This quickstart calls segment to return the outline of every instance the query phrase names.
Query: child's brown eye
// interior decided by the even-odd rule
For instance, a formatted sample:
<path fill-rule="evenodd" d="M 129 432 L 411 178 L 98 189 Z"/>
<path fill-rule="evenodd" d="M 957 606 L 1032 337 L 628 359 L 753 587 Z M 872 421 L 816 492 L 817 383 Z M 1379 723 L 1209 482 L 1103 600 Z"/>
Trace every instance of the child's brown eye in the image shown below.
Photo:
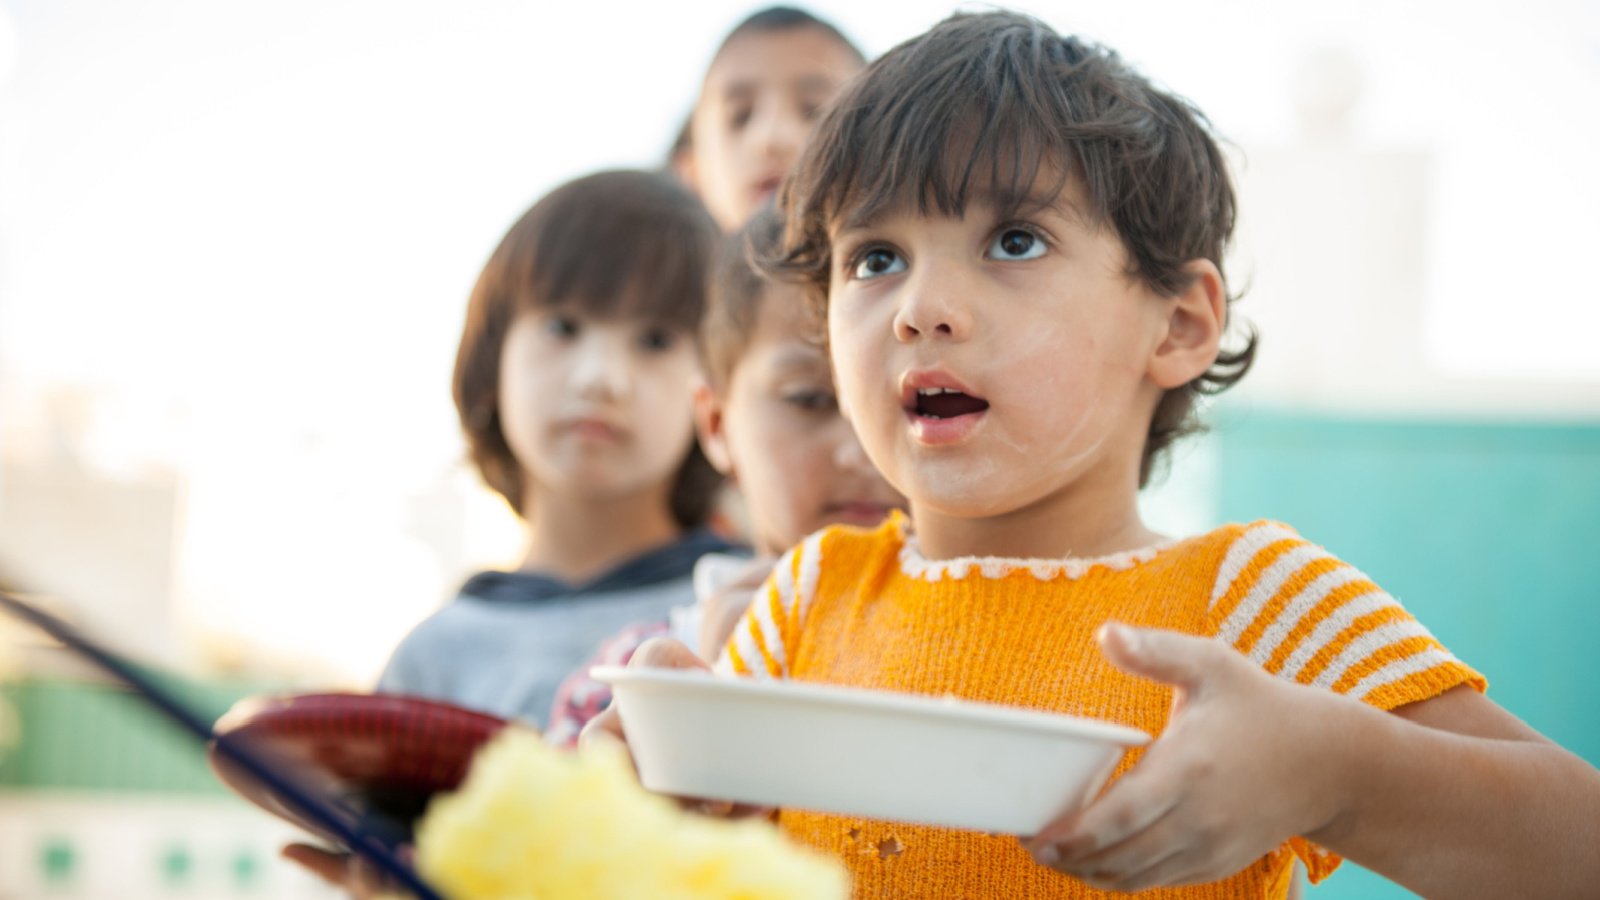
<path fill-rule="evenodd" d="M 786 402 L 800 409 L 810 412 L 830 412 L 838 408 L 835 394 L 830 391 L 810 390 L 802 390 L 790 394 L 784 397 Z"/>
<path fill-rule="evenodd" d="M 665 329 L 648 329 L 639 336 L 639 344 L 644 349 L 658 352 L 668 350 L 674 345 L 676 338 L 673 332 Z"/>
<path fill-rule="evenodd" d="M 875 248 L 862 255 L 855 268 L 854 275 L 860 279 L 868 279 L 905 270 L 905 264 L 895 252 L 882 248 Z"/>
<path fill-rule="evenodd" d="M 1044 243 L 1032 232 L 1019 228 L 1010 228 L 1000 233 L 991 245 L 990 255 L 994 258 L 1015 260 L 1035 258 L 1043 254 Z"/>
<path fill-rule="evenodd" d="M 545 329 L 548 334 L 560 338 L 570 338 L 576 336 L 579 330 L 578 322 L 574 318 L 563 316 L 554 316 L 546 321 Z"/>

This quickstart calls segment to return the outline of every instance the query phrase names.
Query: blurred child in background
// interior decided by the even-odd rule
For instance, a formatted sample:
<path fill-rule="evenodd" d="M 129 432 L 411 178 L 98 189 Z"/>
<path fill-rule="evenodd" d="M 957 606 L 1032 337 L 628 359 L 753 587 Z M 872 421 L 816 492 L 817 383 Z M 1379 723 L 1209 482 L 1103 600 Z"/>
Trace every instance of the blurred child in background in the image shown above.
<path fill-rule="evenodd" d="M 776 5 L 752 13 L 731 30 L 714 53 L 691 116 L 673 145 L 669 165 L 700 197 L 720 227 L 729 233 L 741 227 L 774 192 L 797 156 L 817 117 L 847 80 L 864 66 L 864 54 L 834 26 L 801 9 Z"/>
<path fill-rule="evenodd" d="M 380 679 L 379 691 L 427 696 L 542 726 L 560 679 L 604 637 L 630 621 L 659 616 L 692 598 L 691 571 L 700 554 L 730 546 L 704 528 L 721 479 L 696 445 L 693 427 L 694 334 L 703 310 L 709 262 L 718 239 L 714 225 L 694 198 L 666 175 L 616 170 L 579 179 L 550 192 L 514 225 L 491 257 L 470 298 L 454 374 L 454 398 L 473 460 L 485 481 L 504 497 L 525 523 L 526 547 L 516 571 L 479 573 L 468 580 L 455 600 L 416 627 L 398 646 Z"/>

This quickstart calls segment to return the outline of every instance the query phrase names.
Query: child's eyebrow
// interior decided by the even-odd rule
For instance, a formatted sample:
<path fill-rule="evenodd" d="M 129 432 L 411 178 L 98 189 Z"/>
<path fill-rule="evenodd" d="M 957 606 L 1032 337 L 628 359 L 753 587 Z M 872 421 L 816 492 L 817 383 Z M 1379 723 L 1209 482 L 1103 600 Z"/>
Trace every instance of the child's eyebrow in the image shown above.
<path fill-rule="evenodd" d="M 838 88 L 839 81 L 821 74 L 811 73 L 798 76 L 790 80 L 789 86 L 798 93 L 831 93 Z M 740 98 L 757 93 L 767 80 L 759 77 L 748 77 L 730 81 L 725 84 L 722 93 L 725 98 Z"/>
<path fill-rule="evenodd" d="M 977 191 L 969 202 L 969 208 L 973 205 L 985 206 L 1000 213 L 1000 219 L 1049 212 L 1085 225 L 1093 221 L 1081 207 L 1072 194 L 1064 185 L 1052 194 L 1042 191 L 1035 191 L 1020 197 L 1012 193 L 993 190 Z"/>
<path fill-rule="evenodd" d="M 772 369 L 787 374 L 813 374 L 820 373 L 831 378 L 831 372 L 827 355 L 820 347 L 810 343 L 793 342 L 773 355 Z"/>
<path fill-rule="evenodd" d="M 868 213 L 864 208 L 857 206 L 841 219 L 838 226 L 834 231 L 833 239 L 836 241 L 847 236 L 852 232 L 870 229 L 885 217 L 887 210 L 881 208 Z"/>
<path fill-rule="evenodd" d="M 759 80 L 751 78 L 731 81 L 724 85 L 722 94 L 725 99 L 742 99 L 756 93 L 759 88 Z"/>
<path fill-rule="evenodd" d="M 974 207 L 987 207 L 1001 213 L 997 218 L 1003 218 L 1048 210 L 1087 227 L 1095 221 L 1064 188 L 1048 198 L 1040 193 L 1022 198 L 1020 203 L 1006 193 L 991 190 L 973 191 L 968 197 L 961 217 L 972 214 Z M 841 218 L 833 236 L 835 243 L 855 231 L 871 230 L 891 212 L 892 206 L 880 206 L 869 211 L 865 206 L 857 205 Z"/>
<path fill-rule="evenodd" d="M 826 92 L 830 93 L 838 88 L 839 80 L 820 74 L 806 74 L 792 80 L 791 85 L 800 92 Z"/>

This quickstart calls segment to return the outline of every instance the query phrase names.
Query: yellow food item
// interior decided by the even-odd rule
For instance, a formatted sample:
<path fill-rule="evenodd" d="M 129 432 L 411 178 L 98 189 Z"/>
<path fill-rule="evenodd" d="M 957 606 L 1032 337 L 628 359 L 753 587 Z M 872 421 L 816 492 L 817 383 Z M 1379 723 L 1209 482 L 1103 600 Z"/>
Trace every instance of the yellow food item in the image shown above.
<path fill-rule="evenodd" d="M 570 754 L 549 747 L 528 730 L 506 729 L 479 752 L 460 791 L 435 798 L 417 829 L 417 865 L 422 875 L 453 900 L 657 898 L 661 900 L 811 900 L 849 897 L 848 878 L 838 862 L 788 843 L 768 821 L 730 822 L 691 815 L 637 785 L 621 749 L 601 746 Z"/>

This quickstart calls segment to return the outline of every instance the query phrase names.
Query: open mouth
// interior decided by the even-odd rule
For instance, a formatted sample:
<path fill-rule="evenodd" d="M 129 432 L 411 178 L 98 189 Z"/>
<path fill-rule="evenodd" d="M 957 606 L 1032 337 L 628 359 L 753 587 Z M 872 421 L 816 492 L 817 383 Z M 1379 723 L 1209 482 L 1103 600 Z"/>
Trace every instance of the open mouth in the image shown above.
<path fill-rule="evenodd" d="M 920 388 L 915 391 L 911 411 L 919 416 L 935 419 L 950 419 L 986 411 L 989 407 L 989 403 L 981 398 L 970 395 L 955 389 L 941 388 Z"/>

